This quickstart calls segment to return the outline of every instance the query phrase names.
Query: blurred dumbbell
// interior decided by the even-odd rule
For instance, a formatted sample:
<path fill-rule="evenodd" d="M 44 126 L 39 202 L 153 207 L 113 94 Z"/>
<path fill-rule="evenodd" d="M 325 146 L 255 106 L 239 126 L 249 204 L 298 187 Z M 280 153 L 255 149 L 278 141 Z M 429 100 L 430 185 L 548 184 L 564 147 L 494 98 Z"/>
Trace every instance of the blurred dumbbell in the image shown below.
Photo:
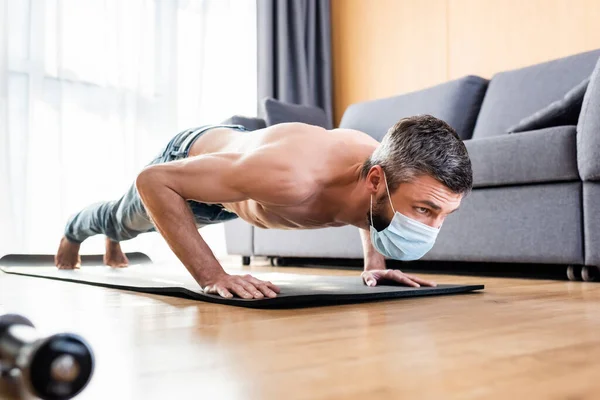
<path fill-rule="evenodd" d="M 15 370 L 20 370 L 21 380 L 32 394 L 44 400 L 59 400 L 70 399 L 82 391 L 89 381 L 93 372 L 94 360 L 91 348 L 80 336 L 69 333 L 61 333 L 46 337 L 39 336 L 31 322 L 25 317 L 14 314 L 0 315 L 0 376 L 14 375 Z"/>

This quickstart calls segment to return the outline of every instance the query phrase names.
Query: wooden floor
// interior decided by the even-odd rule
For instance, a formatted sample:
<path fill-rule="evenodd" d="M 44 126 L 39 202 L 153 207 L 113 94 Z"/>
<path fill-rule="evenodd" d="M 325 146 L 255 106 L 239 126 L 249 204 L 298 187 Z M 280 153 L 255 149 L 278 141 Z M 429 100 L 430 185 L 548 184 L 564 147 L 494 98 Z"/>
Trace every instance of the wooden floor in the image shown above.
<path fill-rule="evenodd" d="M 15 312 L 24 314 L 45 331 L 75 331 L 88 339 L 96 353 L 97 367 L 92 382 L 77 399 L 176 399 L 181 398 L 214 399 L 364 399 L 387 398 L 430 399 L 600 399 L 600 284 L 575 282 L 427 275 L 441 283 L 484 283 L 487 289 L 481 294 L 405 299 L 367 304 L 293 310 L 252 310 L 159 296 L 141 294 L 48 280 L 0 274 L 0 313 Z M 357 271 L 321 270 L 285 268 L 288 272 L 346 275 Z M 265 265 L 251 270 L 269 270 Z"/>

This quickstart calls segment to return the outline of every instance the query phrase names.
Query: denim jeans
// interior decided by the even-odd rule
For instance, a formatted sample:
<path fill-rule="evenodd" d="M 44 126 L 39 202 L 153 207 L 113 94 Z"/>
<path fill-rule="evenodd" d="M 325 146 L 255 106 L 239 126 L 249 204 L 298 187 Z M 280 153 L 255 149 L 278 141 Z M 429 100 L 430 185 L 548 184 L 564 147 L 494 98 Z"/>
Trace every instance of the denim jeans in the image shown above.
<path fill-rule="evenodd" d="M 98 234 L 103 234 L 114 241 L 122 241 L 131 239 L 142 233 L 155 231 L 155 227 L 148 216 L 134 183 L 123 197 L 115 201 L 94 203 L 71 217 L 67 223 L 64 234 L 69 241 L 80 243 L 89 237 Z M 186 158 L 194 141 L 207 131 L 213 128 L 220 128 L 225 127 L 243 131 L 247 130 L 242 125 L 206 125 L 177 133 L 164 149 L 149 165 L 161 164 Z M 237 215 L 226 210 L 220 204 L 206 204 L 188 200 L 187 202 L 194 216 L 197 227 L 218 223 L 237 218 Z"/>

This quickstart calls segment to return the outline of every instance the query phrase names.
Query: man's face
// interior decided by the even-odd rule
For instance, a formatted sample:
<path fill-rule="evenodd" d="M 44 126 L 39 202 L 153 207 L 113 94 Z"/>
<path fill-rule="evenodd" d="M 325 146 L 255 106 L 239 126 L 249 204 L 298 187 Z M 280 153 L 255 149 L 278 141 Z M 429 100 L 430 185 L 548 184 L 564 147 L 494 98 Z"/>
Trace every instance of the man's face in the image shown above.
<path fill-rule="evenodd" d="M 458 209 L 463 196 L 452 192 L 444 185 L 432 177 L 424 175 L 416 178 L 411 183 L 402 183 L 391 195 L 391 201 L 395 210 L 408 217 L 435 228 L 439 228 L 447 216 Z M 373 225 L 378 232 L 390 225 L 394 215 L 385 187 L 385 181 L 382 180 L 373 199 Z"/>

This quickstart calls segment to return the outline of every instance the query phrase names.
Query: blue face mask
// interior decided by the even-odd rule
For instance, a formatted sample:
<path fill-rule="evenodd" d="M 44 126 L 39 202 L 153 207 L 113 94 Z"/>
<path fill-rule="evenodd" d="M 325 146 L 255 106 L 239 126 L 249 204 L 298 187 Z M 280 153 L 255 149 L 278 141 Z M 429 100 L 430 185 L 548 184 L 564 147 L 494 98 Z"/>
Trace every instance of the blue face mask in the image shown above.
<path fill-rule="evenodd" d="M 371 209 L 370 214 L 371 218 L 370 235 L 372 244 L 378 252 L 387 257 L 398 260 L 406 261 L 417 260 L 424 256 L 433 246 L 438 235 L 439 229 L 431 227 L 418 221 L 412 219 L 396 211 L 393 206 L 386 179 L 384 175 L 388 197 L 392 208 L 395 214 L 389 226 L 383 230 L 378 232 L 373 225 L 372 209 L 373 207 L 371 195 Z"/>

